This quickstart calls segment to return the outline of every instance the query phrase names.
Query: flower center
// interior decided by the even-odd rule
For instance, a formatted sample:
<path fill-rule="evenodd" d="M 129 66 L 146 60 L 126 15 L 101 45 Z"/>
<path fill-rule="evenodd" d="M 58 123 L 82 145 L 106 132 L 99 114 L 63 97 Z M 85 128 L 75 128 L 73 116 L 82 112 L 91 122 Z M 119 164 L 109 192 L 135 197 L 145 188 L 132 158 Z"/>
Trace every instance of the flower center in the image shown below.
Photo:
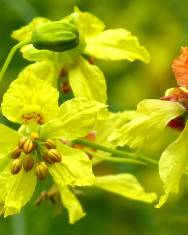
<path fill-rule="evenodd" d="M 22 168 L 23 168 L 25 172 L 28 172 L 34 168 L 35 168 L 35 173 L 38 179 L 41 180 L 45 179 L 48 173 L 48 164 L 54 164 L 60 162 L 61 162 L 61 154 L 58 152 L 55 141 L 51 139 L 46 139 L 45 141 L 41 141 L 39 138 L 39 134 L 36 132 L 32 132 L 29 136 L 25 137 L 25 136 L 21 137 L 19 141 L 18 146 L 13 150 L 11 154 L 11 158 L 13 159 L 11 166 L 11 170 L 12 174 L 18 174 Z"/>

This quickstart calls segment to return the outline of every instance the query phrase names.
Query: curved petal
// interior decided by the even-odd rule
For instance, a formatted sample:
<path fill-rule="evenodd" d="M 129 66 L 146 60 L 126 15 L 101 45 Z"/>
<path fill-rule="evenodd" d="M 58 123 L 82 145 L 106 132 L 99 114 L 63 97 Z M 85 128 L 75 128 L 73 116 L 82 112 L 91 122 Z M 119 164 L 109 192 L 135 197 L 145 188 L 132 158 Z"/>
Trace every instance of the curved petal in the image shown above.
<path fill-rule="evenodd" d="M 146 63 L 150 62 L 150 56 L 148 52 L 144 47 L 139 45 L 138 39 L 134 36 L 132 36 L 130 32 L 124 29 L 110 29 L 102 32 L 92 37 L 90 37 L 86 39 L 86 43 L 85 52 L 90 55 L 91 55 L 96 58 L 108 60 L 121 60 L 126 59 L 130 61 L 134 61 L 136 59 L 140 60 Z"/>
<path fill-rule="evenodd" d="M 169 145 L 166 149 L 162 154 L 159 163 L 159 171 L 160 177 L 164 185 L 165 193 L 165 195 L 161 197 L 159 203 L 156 207 L 161 207 L 166 201 L 170 193 L 177 193 L 179 189 L 179 184 L 182 177 L 188 164 L 188 151 L 187 147 L 188 133 L 188 122 L 185 127 L 185 128 L 176 141 Z"/>
<path fill-rule="evenodd" d="M 117 194 L 124 197 L 134 200 L 143 201 L 148 203 L 152 203 L 153 202 L 157 199 L 157 195 L 154 193 L 146 193 L 134 175 L 126 173 L 126 174 L 109 175 L 105 176 L 96 177 L 95 186 L 103 189 Z"/>
<path fill-rule="evenodd" d="M 92 166 L 91 162 L 86 154 L 80 150 L 74 149 L 63 144 L 59 143 L 58 145 L 58 149 L 62 156 L 62 162 L 51 165 L 49 165 L 49 170 L 55 182 L 59 187 L 59 188 L 63 187 L 67 185 L 76 186 L 85 186 L 92 185 L 94 181 L 94 176 L 92 172 Z"/>
<path fill-rule="evenodd" d="M 69 71 L 69 77 L 70 85 L 75 96 L 76 97 L 84 97 L 89 99 L 98 101 L 104 103 L 106 103 L 107 99 L 107 90 L 105 78 L 103 72 L 95 65 L 91 65 L 89 62 L 82 58 L 80 58 L 75 65 L 71 67 Z"/>
<path fill-rule="evenodd" d="M 2 111 L 3 115 L 7 117 L 10 121 L 17 122 L 23 124 L 35 123 L 40 124 L 44 123 L 52 118 L 57 115 L 58 109 L 58 95 L 59 97 L 58 91 L 54 88 L 48 83 L 40 79 L 36 78 L 34 74 L 30 71 L 31 72 L 25 72 L 22 77 L 12 82 L 9 88 L 5 94 L 3 98 L 2 107 Z"/>
<path fill-rule="evenodd" d="M 37 180 L 33 169 L 32 171 L 26 172 L 22 169 L 17 175 L 12 175 L 8 178 L 7 187 L 7 194 L 5 199 L 4 208 L 4 216 L 7 217 L 7 216 L 19 213 L 21 209 L 30 199 L 34 192 Z"/>
<path fill-rule="evenodd" d="M 31 38 L 32 31 L 38 27 L 38 26 L 50 21 L 50 20 L 47 19 L 42 17 L 37 17 L 33 19 L 29 24 L 24 26 L 17 30 L 13 31 L 12 36 L 11 34 L 12 38 L 13 38 L 19 41 L 27 40 Z"/>
<path fill-rule="evenodd" d="M 156 139 L 165 128 L 169 122 L 171 120 L 181 115 L 185 112 L 185 108 L 180 104 L 176 102 L 157 100 L 144 100 L 138 104 L 136 117 L 132 120 L 119 129 L 115 130 L 109 138 L 109 141 L 116 142 L 119 146 L 128 145 L 133 148 L 142 146 L 147 143 L 151 143 L 156 140 Z"/>
<path fill-rule="evenodd" d="M 20 136 L 18 132 L 13 130 L 10 128 L 2 124 L 0 124 L 0 160 L 5 157 L 17 146 Z"/>
<path fill-rule="evenodd" d="M 60 106 L 60 109 L 58 119 L 54 120 L 51 121 L 41 127 L 41 137 L 44 138 L 59 138 L 63 137 L 69 140 L 77 139 L 77 138 L 86 136 L 93 126 L 97 117 L 98 112 L 105 108 L 107 106 L 103 104 L 95 101 L 84 99 L 86 98 L 75 98 L 68 101 L 67 101 Z"/>
<path fill-rule="evenodd" d="M 61 199 L 64 206 L 68 211 L 69 217 L 69 223 L 73 224 L 77 221 L 84 217 L 86 214 L 83 210 L 81 205 L 80 203 L 73 192 L 68 188 L 70 187 L 65 186 L 63 187 L 59 187 Z"/>
<path fill-rule="evenodd" d="M 79 30 L 84 36 L 85 37 L 89 37 L 89 36 L 97 34 L 104 30 L 105 26 L 105 24 L 99 19 L 95 16 L 87 12 L 84 12 L 80 11 L 78 7 L 75 7 L 75 12 L 70 15 L 71 19 L 73 20 L 75 24 L 77 24 Z"/>

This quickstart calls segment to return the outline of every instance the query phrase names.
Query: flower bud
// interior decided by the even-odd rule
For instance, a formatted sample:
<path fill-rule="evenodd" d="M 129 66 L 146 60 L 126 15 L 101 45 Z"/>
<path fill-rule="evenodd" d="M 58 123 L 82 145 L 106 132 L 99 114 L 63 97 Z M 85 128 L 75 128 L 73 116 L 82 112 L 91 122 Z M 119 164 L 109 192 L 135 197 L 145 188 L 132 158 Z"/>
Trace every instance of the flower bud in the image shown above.
<path fill-rule="evenodd" d="M 57 149 L 49 149 L 46 155 L 54 161 L 52 162 L 60 162 L 61 160 L 61 156 L 59 152 L 58 153 Z"/>
<path fill-rule="evenodd" d="M 20 159 L 16 159 L 12 162 L 11 169 L 12 174 L 15 174 L 19 173 L 20 169 L 21 171 L 22 165 L 22 160 Z"/>
<path fill-rule="evenodd" d="M 51 139 L 47 139 L 45 143 L 45 146 L 49 149 L 55 149 L 56 148 L 55 141 Z"/>
<path fill-rule="evenodd" d="M 62 52 L 73 48 L 77 46 L 79 42 L 79 34 L 75 26 L 67 21 L 68 20 L 59 20 L 61 21 L 48 22 L 39 26 L 33 31 L 31 39 L 31 42 L 35 48 L 39 49 L 52 50 L 50 51 Z"/>
<path fill-rule="evenodd" d="M 39 134 L 36 132 L 32 132 L 31 135 L 31 139 L 32 141 L 36 141 L 39 137 Z"/>
<path fill-rule="evenodd" d="M 23 167 L 26 172 L 30 171 L 33 167 L 34 165 L 34 161 L 33 157 L 29 156 L 25 156 L 23 160 Z"/>
<path fill-rule="evenodd" d="M 43 158 L 45 161 L 46 162 L 50 164 L 53 164 L 54 162 L 54 160 L 46 154 L 43 156 Z"/>
<path fill-rule="evenodd" d="M 11 156 L 14 160 L 15 159 L 17 158 L 21 155 L 22 149 L 21 149 L 18 147 L 17 147 L 12 151 Z"/>
<path fill-rule="evenodd" d="M 48 173 L 48 168 L 46 164 L 44 163 L 46 162 L 40 162 L 36 167 L 35 171 L 36 175 L 39 180 L 44 180 L 46 177 Z"/>
<path fill-rule="evenodd" d="M 35 147 L 35 145 L 31 139 L 27 139 L 24 143 L 23 146 L 23 151 L 27 154 L 31 153 Z"/>

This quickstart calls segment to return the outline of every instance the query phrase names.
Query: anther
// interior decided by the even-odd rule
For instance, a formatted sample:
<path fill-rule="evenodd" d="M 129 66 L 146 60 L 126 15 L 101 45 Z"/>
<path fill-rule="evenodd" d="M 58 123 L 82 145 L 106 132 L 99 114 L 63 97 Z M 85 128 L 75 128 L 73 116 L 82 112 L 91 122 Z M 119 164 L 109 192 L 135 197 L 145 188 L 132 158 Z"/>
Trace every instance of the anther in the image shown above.
<path fill-rule="evenodd" d="M 19 157 L 21 155 L 22 149 L 21 149 L 18 147 L 17 147 L 12 151 L 11 156 L 11 158 L 15 159 Z"/>
<path fill-rule="evenodd" d="M 44 180 L 46 177 L 48 173 L 48 168 L 46 164 L 44 163 L 46 162 L 41 162 L 36 166 L 35 171 L 36 175 L 39 180 Z"/>
<path fill-rule="evenodd" d="M 46 148 L 51 149 L 55 149 L 56 148 L 55 141 L 51 139 L 47 139 L 45 143 Z"/>
<path fill-rule="evenodd" d="M 34 142 L 30 139 L 28 138 L 23 145 L 23 151 L 27 154 L 31 153 L 35 147 L 35 146 Z"/>
<path fill-rule="evenodd" d="M 23 167 L 26 172 L 30 171 L 33 167 L 34 165 L 34 161 L 33 157 L 29 156 L 25 156 L 23 160 Z"/>
<path fill-rule="evenodd" d="M 48 150 L 46 155 L 54 161 L 52 162 L 60 162 L 61 160 L 61 156 L 57 149 L 50 149 Z"/>
<path fill-rule="evenodd" d="M 22 160 L 20 159 L 16 159 L 12 162 L 11 169 L 12 174 L 15 174 L 13 175 L 18 174 L 22 167 Z"/>

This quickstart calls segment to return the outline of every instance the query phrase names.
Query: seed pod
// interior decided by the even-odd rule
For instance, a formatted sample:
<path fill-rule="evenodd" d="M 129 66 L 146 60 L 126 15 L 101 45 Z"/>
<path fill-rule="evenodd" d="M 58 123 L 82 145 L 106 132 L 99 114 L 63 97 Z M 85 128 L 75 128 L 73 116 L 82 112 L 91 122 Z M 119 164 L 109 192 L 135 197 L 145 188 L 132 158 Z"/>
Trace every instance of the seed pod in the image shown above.
<path fill-rule="evenodd" d="M 52 50 L 50 51 L 62 52 L 73 48 L 77 46 L 79 42 L 79 34 L 77 30 L 76 26 L 66 20 L 59 20 L 61 21 L 48 22 L 39 26 L 33 31 L 31 39 L 31 42 L 35 48 L 39 49 Z"/>
<path fill-rule="evenodd" d="M 24 144 L 27 139 L 26 137 L 22 137 L 19 141 L 18 145 L 21 149 L 22 148 Z"/>
<path fill-rule="evenodd" d="M 45 146 L 49 149 L 55 149 L 56 148 L 55 141 L 51 139 L 47 139 L 45 143 Z"/>
<path fill-rule="evenodd" d="M 35 171 L 36 175 L 39 180 L 44 180 L 46 177 L 48 173 L 48 168 L 46 164 L 44 163 L 46 162 L 41 162 L 36 166 Z"/>
<path fill-rule="evenodd" d="M 23 151 L 27 154 L 31 153 L 35 147 L 35 145 L 32 140 L 28 138 L 23 145 Z"/>
<path fill-rule="evenodd" d="M 39 134 L 36 132 L 32 132 L 31 135 L 31 139 L 32 141 L 36 141 L 39 137 Z"/>
<path fill-rule="evenodd" d="M 11 171 L 13 175 L 14 173 L 14 175 L 18 173 L 19 173 L 20 169 L 21 171 L 22 165 L 22 160 L 20 159 L 16 159 L 12 162 L 11 167 Z"/>
<path fill-rule="evenodd" d="M 52 162 L 60 162 L 61 160 L 61 156 L 57 149 L 49 149 L 46 155 L 54 161 Z"/>
<path fill-rule="evenodd" d="M 33 167 L 34 165 L 34 161 L 33 157 L 29 156 L 25 156 L 23 160 L 23 167 L 26 172 L 30 171 Z"/>
<path fill-rule="evenodd" d="M 12 151 L 11 156 L 14 160 L 15 159 L 19 157 L 21 155 L 22 149 L 18 147 L 17 147 Z"/>

